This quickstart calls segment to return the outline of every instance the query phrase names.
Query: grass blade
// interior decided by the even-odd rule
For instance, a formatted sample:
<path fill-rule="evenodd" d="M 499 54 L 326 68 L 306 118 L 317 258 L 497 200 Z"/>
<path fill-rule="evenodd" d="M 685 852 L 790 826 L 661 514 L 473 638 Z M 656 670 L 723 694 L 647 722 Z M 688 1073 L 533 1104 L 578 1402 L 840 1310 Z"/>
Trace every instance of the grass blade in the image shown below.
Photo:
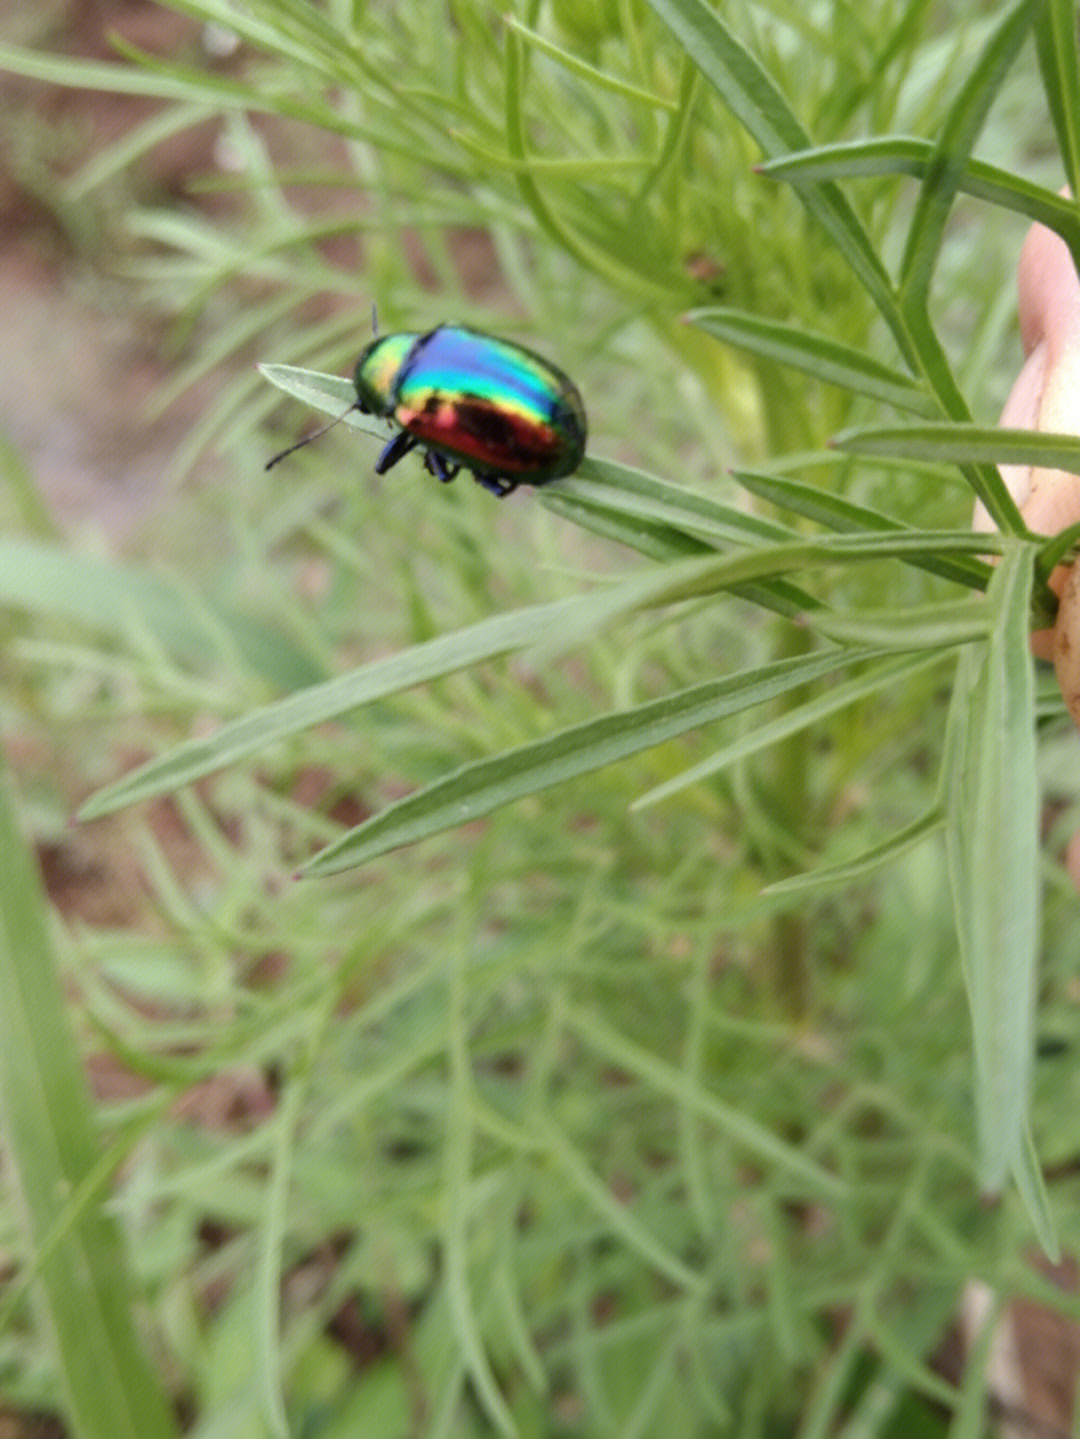
<path fill-rule="evenodd" d="M 789 510 L 839 533 L 854 533 L 890 529 L 905 531 L 910 527 L 879 510 L 860 505 L 830 491 L 783 476 L 751 471 L 734 471 L 732 477 L 752 494 L 780 508 Z M 922 556 L 909 561 L 915 566 L 969 588 L 984 590 L 991 574 L 990 565 L 975 556 L 956 556 L 950 557 Z"/>
<path fill-rule="evenodd" d="M 557 630 L 582 603 L 578 596 L 492 618 L 297 692 L 224 725 L 212 735 L 187 742 L 140 767 L 91 796 L 78 813 L 80 820 L 95 818 L 128 805 L 180 787 L 254 753 L 273 742 L 338 717 L 369 702 L 538 642 Z"/>
<path fill-rule="evenodd" d="M 97 1207 L 65 1214 L 69 1196 L 92 1175 L 99 1156 L 98 1137 L 77 1048 L 68 1026 L 40 880 L 18 828 L 11 782 L 0 754 L 0 994 L 0 1101 L 6 1154 L 18 1192 L 31 1260 L 38 1268 L 42 1316 L 52 1332 L 71 1431 L 82 1439 L 164 1439 L 179 1433 L 166 1397 L 140 1347 L 133 1322 L 134 1297 L 128 1282 L 122 1244 L 113 1222 Z"/>
<path fill-rule="evenodd" d="M 6 607 L 55 620 L 69 621 L 131 644 L 156 647 L 171 657 L 190 662 L 217 661 L 235 668 L 240 660 L 257 673 L 282 686 L 310 683 L 319 673 L 310 656 L 278 629 L 232 610 L 228 605 L 205 597 L 182 581 L 109 560 L 73 554 L 67 549 L 24 539 L 0 537 L 0 608 Z"/>
<path fill-rule="evenodd" d="M 301 871 L 305 877 L 330 874 L 359 865 L 381 854 L 487 814 L 507 804 L 638 753 L 699 726 L 765 702 L 833 671 L 875 656 L 876 652 L 830 652 L 788 660 L 705 683 L 625 711 L 613 712 L 460 769 L 400 801 L 351 830 L 314 857 Z"/>
<path fill-rule="evenodd" d="M 1042 0 L 1016 0 L 988 42 L 966 82 L 960 87 L 943 126 L 925 175 L 919 200 L 909 231 L 901 268 L 901 286 L 905 311 L 911 316 L 925 316 L 930 284 L 942 244 L 945 229 L 971 151 L 989 109 L 1030 28 Z"/>
<path fill-rule="evenodd" d="M 812 333 L 800 327 L 725 308 L 694 310 L 683 318 L 717 339 L 812 375 L 820 380 L 899 408 L 932 417 L 940 413 L 931 396 L 910 377 L 849 346 L 820 333 Z"/>
<path fill-rule="evenodd" d="M 890 864 L 897 858 L 942 828 L 945 818 L 940 807 L 935 806 L 886 840 L 852 859 L 821 867 L 808 873 L 796 875 L 768 886 L 763 890 L 764 894 L 774 895 L 806 892 L 854 883 L 867 877 Z"/>
<path fill-rule="evenodd" d="M 363 138 L 357 126 L 326 105 L 274 93 L 268 84 L 258 90 L 241 82 L 178 65 L 141 66 L 105 61 L 86 61 L 39 53 L 12 45 L 0 44 L 0 70 L 53 85 L 118 94 L 131 94 L 202 105 L 221 111 L 234 110 L 276 113 L 348 137 Z"/>
<path fill-rule="evenodd" d="M 901 174 L 924 180 L 936 150 L 931 142 L 916 137 L 888 136 L 821 146 L 777 158 L 757 166 L 759 173 L 783 179 L 827 179 L 862 178 Z M 1080 218 L 1072 201 L 1026 178 L 980 160 L 969 158 L 959 178 L 959 192 L 1023 215 L 1057 232 L 1075 252 L 1080 235 Z"/>
<path fill-rule="evenodd" d="M 1043 83 L 1069 187 L 1073 196 L 1080 195 L 1080 63 L 1077 50 L 1076 13 L 1074 0 L 1047 0 L 1036 19 L 1035 30 L 1037 51 Z M 1080 268 L 1080 250 L 1072 245 L 1074 263 Z"/>
<path fill-rule="evenodd" d="M 888 455 L 964 465 L 975 463 L 1028 465 L 1060 469 L 1080 474 L 1080 438 L 1074 435 L 1036 432 L 1022 429 L 999 428 L 957 423 L 851 428 L 834 436 L 832 445 L 847 452 L 866 455 Z M 1023 538 L 1027 532 L 1015 503 L 1000 480 L 990 490 L 973 482 L 973 487 L 999 528 Z"/>
<path fill-rule="evenodd" d="M 554 643 L 563 651 L 628 614 L 730 590 L 754 581 L 833 564 L 950 553 L 994 552 L 1003 544 L 1000 535 L 942 531 L 825 536 L 819 540 L 678 561 L 663 565 L 604 589 L 488 619 L 296 693 L 223 726 L 213 735 L 191 740 L 97 792 L 80 809 L 78 817 L 85 820 L 177 788 L 251 754 L 277 740 L 338 717 L 369 702 L 529 645 L 550 654 Z"/>
<path fill-rule="evenodd" d="M 803 1149 L 787 1143 L 748 1117 L 702 1089 L 683 1069 L 676 1068 L 607 1024 L 599 1015 L 585 1011 L 566 1011 L 564 1022 L 584 1044 L 605 1057 L 613 1066 L 632 1075 L 658 1093 L 672 1098 L 687 1111 L 700 1117 L 763 1161 L 775 1165 L 793 1178 L 828 1196 L 843 1192 L 844 1182 L 809 1158 Z"/>
<path fill-rule="evenodd" d="M 685 51 L 768 158 L 809 147 L 810 139 L 772 80 L 704 0 L 648 0 L 652 9 L 680 42 Z M 853 209 L 838 186 L 828 180 L 795 184 L 802 202 L 824 228 L 861 281 L 894 334 L 903 353 L 910 357 L 913 352 L 890 278 Z"/>
<path fill-rule="evenodd" d="M 910 425 L 855 428 L 838 433 L 833 440 L 834 447 L 850 452 L 870 455 L 887 454 L 922 460 L 953 463 L 973 461 L 1058 468 L 1073 473 L 1080 473 L 1080 439 L 1075 435 L 953 423 Z"/>
<path fill-rule="evenodd" d="M 845 611 L 820 609 L 804 617 L 808 628 L 837 643 L 876 646 L 906 651 L 941 648 L 974 642 L 986 638 L 989 621 L 988 608 L 982 599 L 973 597 L 961 600 L 934 602 L 911 606 L 896 606 Z"/>
<path fill-rule="evenodd" d="M 1023 1165 L 1032 1064 L 1036 967 L 1039 935 L 1039 791 L 1036 771 L 1033 662 L 1028 645 L 1028 623 L 1035 551 L 1031 545 L 1012 545 L 1001 558 L 987 592 L 992 628 L 983 652 L 964 652 L 949 723 L 946 758 L 947 846 L 960 943 L 974 1032 L 981 1182 L 987 1191 L 998 1191 L 1009 1172 Z"/>
<path fill-rule="evenodd" d="M 537 500 L 546 508 L 580 526 L 656 559 L 668 561 L 731 546 L 795 540 L 796 530 L 612 461 L 587 460 L 571 479 L 541 491 Z M 784 578 L 733 587 L 732 593 L 789 618 L 818 607 L 821 601 Z"/>
<path fill-rule="evenodd" d="M 540 500 L 569 497 L 623 516 L 646 519 L 698 537 L 731 545 L 781 543 L 797 539 L 799 534 L 793 529 L 718 500 L 709 495 L 661 480 L 642 471 L 611 461 L 587 460 L 573 478 L 540 492 Z"/>
<path fill-rule="evenodd" d="M 649 791 L 634 802 L 632 808 L 636 810 L 659 802 L 747 756 L 796 734 L 822 719 L 939 660 L 939 654 L 935 653 L 928 658 L 925 654 L 888 659 L 873 666 L 865 673 L 835 686 L 822 695 L 739 737 L 705 760 Z"/>

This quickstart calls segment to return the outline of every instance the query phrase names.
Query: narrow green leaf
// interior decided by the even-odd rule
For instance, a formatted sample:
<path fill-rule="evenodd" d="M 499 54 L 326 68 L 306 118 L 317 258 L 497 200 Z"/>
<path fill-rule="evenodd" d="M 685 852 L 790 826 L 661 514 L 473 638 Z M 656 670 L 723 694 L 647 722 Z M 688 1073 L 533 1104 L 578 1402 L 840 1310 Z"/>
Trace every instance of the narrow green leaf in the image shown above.
<path fill-rule="evenodd" d="M 617 174 L 637 174 L 649 165 L 649 157 L 645 155 L 630 155 L 621 157 L 599 154 L 592 157 L 558 157 L 548 158 L 531 155 L 516 157 L 477 140 L 466 132 L 455 129 L 450 132 L 453 141 L 480 162 L 489 174 L 501 172 L 516 173 L 527 172 L 537 180 L 572 180 L 579 181 L 609 180 Z"/>
<path fill-rule="evenodd" d="M 285 737 L 338 717 L 371 701 L 528 645 L 549 652 L 554 643 L 564 650 L 629 613 L 730 590 L 751 582 L 838 563 L 858 563 L 880 558 L 907 558 L 921 554 L 993 552 L 1003 544 L 1000 536 L 947 531 L 828 536 L 813 542 L 782 545 L 727 555 L 693 557 L 668 564 L 583 595 L 489 619 L 301 691 L 223 726 L 214 734 L 187 742 L 92 795 L 79 811 L 79 819 L 95 818 L 128 804 L 176 789 Z"/>
<path fill-rule="evenodd" d="M 80 203 L 94 189 L 130 167 L 156 146 L 215 118 L 218 111 L 203 104 L 180 103 L 155 112 L 148 120 L 133 126 L 119 139 L 115 140 L 103 149 L 94 151 L 79 171 L 64 181 L 62 194 L 68 204 Z"/>
<path fill-rule="evenodd" d="M 538 499 L 567 497 L 622 516 L 646 519 L 705 539 L 735 545 L 782 543 L 799 539 L 798 533 L 789 527 L 723 502 L 709 495 L 664 481 L 637 469 L 611 461 L 587 459 L 573 477 L 540 491 Z"/>
<path fill-rule="evenodd" d="M 1056 535 L 1047 540 L 1040 550 L 1036 562 L 1036 576 L 1045 580 L 1060 563 L 1067 562 L 1073 557 L 1080 542 L 1080 521 L 1067 527 Z"/>
<path fill-rule="evenodd" d="M 1078 56 L 1077 18 L 1075 0 L 1049 0 L 1039 11 L 1035 25 L 1036 46 L 1043 83 L 1069 188 L 1073 196 L 1080 196 L 1080 60 Z M 1080 270 L 1080 248 L 1074 245 L 1072 249 L 1074 262 Z"/>
<path fill-rule="evenodd" d="M 675 114 L 669 117 L 663 132 L 661 144 L 655 154 L 654 161 L 633 199 L 633 211 L 644 214 L 647 200 L 670 180 L 676 192 L 681 185 L 679 177 L 682 158 L 691 142 L 696 97 L 702 81 L 699 72 L 685 56 L 679 81 Z"/>
<path fill-rule="evenodd" d="M 54 85 L 117 94 L 132 94 L 202 105 L 218 110 L 234 109 L 275 113 L 351 138 L 364 138 L 364 132 L 334 109 L 313 101 L 298 101 L 266 84 L 258 89 L 207 71 L 170 64 L 141 67 L 130 64 L 81 60 L 38 53 L 12 45 L 0 44 L 0 70 Z"/>
<path fill-rule="evenodd" d="M 831 179 L 868 178 L 901 174 L 918 178 L 924 177 L 934 154 L 934 145 L 928 140 L 908 135 L 887 135 L 817 145 L 761 162 L 754 168 L 757 173 L 776 179 Z M 969 161 L 964 173 L 968 174 L 973 161 Z M 995 172 L 1004 177 L 1010 173 L 1002 170 Z"/>
<path fill-rule="evenodd" d="M 624 711 L 616 711 L 461 768 L 380 812 L 319 852 L 301 871 L 304 876 L 326 875 L 359 865 L 381 854 L 477 818 L 514 801 L 624 759 L 708 723 L 765 702 L 843 667 L 877 656 L 875 651 L 829 652 L 788 660 L 707 682 Z"/>
<path fill-rule="evenodd" d="M 678 39 L 687 54 L 768 158 L 809 147 L 809 137 L 764 69 L 738 41 L 706 0 L 647 0 L 653 10 Z M 861 282 L 893 332 L 902 353 L 910 358 L 914 351 L 888 275 L 862 225 L 842 191 L 833 182 L 795 182 L 800 199 L 828 233 Z"/>
<path fill-rule="evenodd" d="M 910 302 L 905 307 L 863 227 L 840 188 L 833 181 L 793 181 L 794 189 L 810 213 L 817 219 L 854 272 L 893 335 L 902 356 L 937 399 L 940 410 L 957 421 L 968 421 L 971 415 L 924 307 Z M 809 139 L 782 96 L 756 61 L 733 37 L 706 0 L 649 0 L 650 6 L 679 39 L 687 53 L 761 147 L 767 158 L 809 147 Z M 1025 532 L 997 474 L 975 471 L 968 475 L 969 483 L 985 504 L 998 527 L 1012 534 Z M 941 200 L 954 179 L 946 161 L 941 176 L 935 176 L 934 193 Z M 925 252 L 923 241 L 931 236 L 928 209 L 925 221 L 913 235 L 920 236 L 918 254 Z M 952 138 L 959 133 L 959 120 L 970 117 L 958 110 Z"/>
<path fill-rule="evenodd" d="M 265 1210 L 259 1232 L 254 1279 L 255 1307 L 255 1346 L 257 1383 L 260 1408 L 271 1434 L 277 1439 L 288 1439 L 289 1428 L 282 1388 L 281 1298 L 289 1192 L 295 1163 L 294 1142 L 302 1106 L 304 1078 L 293 1076 L 285 1087 L 273 1120 L 269 1183 L 266 1187 Z"/>
<path fill-rule="evenodd" d="M 918 424 L 857 428 L 837 433 L 832 442 L 835 447 L 856 454 L 905 456 L 914 459 L 963 464 L 977 463 L 1027 465 L 1061 469 L 1080 474 L 1080 438 L 1074 435 L 1049 433 L 957 423 L 939 424 Z M 999 528 L 1023 538 L 1027 532 L 1014 502 L 1000 479 L 989 489 L 973 486 Z"/>
<path fill-rule="evenodd" d="M 855 883 L 891 864 L 899 857 L 942 828 L 944 823 L 944 813 L 940 806 L 935 806 L 888 839 L 850 860 L 838 862 L 767 886 L 762 892 L 771 895 L 807 892 Z"/>
<path fill-rule="evenodd" d="M 1043 0 L 1015 0 L 984 48 L 968 79 L 957 92 L 928 165 L 916 210 L 910 227 L 901 268 L 901 288 L 904 307 L 909 316 L 925 314 L 930 285 L 950 213 L 973 146 L 990 107 L 1031 26 Z"/>
<path fill-rule="evenodd" d="M 857 504 L 833 492 L 779 475 L 739 470 L 732 475 L 736 482 L 758 497 L 838 532 L 847 533 L 892 529 L 903 531 L 910 527 L 879 510 Z M 975 556 L 924 556 L 911 558 L 910 563 L 916 567 L 974 589 L 985 590 L 991 570 L 989 565 Z"/>
<path fill-rule="evenodd" d="M 606 506 L 595 506 L 575 496 L 560 491 L 552 494 L 542 492 L 537 502 L 554 514 L 590 532 L 655 560 L 667 562 L 696 555 L 703 555 L 715 550 L 715 545 L 710 545 L 681 530 L 615 511 Z"/>
<path fill-rule="evenodd" d="M 53 540 L 59 536 L 59 528 L 41 494 L 34 473 L 21 451 L 4 432 L 0 429 L 0 480 L 3 484 L 7 501 L 20 529 L 42 540 Z"/>
<path fill-rule="evenodd" d="M 552 1162 L 564 1172 L 572 1184 L 584 1197 L 603 1225 L 616 1235 L 652 1269 L 666 1277 L 673 1285 L 689 1294 L 700 1294 L 705 1286 L 705 1278 L 669 1251 L 661 1239 L 649 1232 L 630 1207 L 619 1202 L 609 1187 L 595 1175 L 580 1152 L 572 1145 L 564 1134 L 551 1125 L 542 1134 Z"/>
<path fill-rule="evenodd" d="M 633 85 L 590 64 L 573 53 L 557 45 L 509 14 L 505 16 L 505 23 L 519 34 L 534 50 L 547 56 L 568 72 L 586 80 L 589 90 L 602 89 L 610 91 L 629 101 L 642 103 L 651 108 L 672 111 L 677 109 L 676 102 Z"/>
<path fill-rule="evenodd" d="M 362 85 L 369 77 L 355 48 L 344 43 L 341 34 L 331 30 L 331 39 L 325 41 L 318 33 L 319 12 L 309 6 L 309 16 L 316 21 L 297 28 L 282 23 L 283 15 L 280 5 L 270 25 L 252 24 L 238 8 L 231 9 L 229 23 L 235 34 L 284 61 L 278 76 L 268 77 L 264 87 L 269 93 L 284 87 L 273 82 L 278 79 L 295 88 L 297 69 L 308 78 L 308 92 L 319 88 L 309 80 L 313 73 L 319 74 L 324 85 Z M 172 80 L 184 79 L 194 88 L 207 78 L 218 79 L 194 66 L 185 66 L 141 48 L 115 32 L 110 37 L 112 49 L 129 63 L 133 73 L 145 72 Z M 174 9 L 185 9 L 184 0 L 174 0 Z M 257 89 L 248 85 L 249 92 L 257 102 Z M 256 102 L 251 108 L 260 108 Z"/>
<path fill-rule="evenodd" d="M 831 535 L 805 541 L 674 562 L 628 578 L 590 595 L 588 606 L 580 605 L 559 632 L 551 634 L 538 648 L 545 656 L 564 652 L 631 613 L 691 601 L 726 592 L 744 591 L 747 584 L 838 564 L 864 563 L 883 558 L 910 560 L 917 556 L 995 551 L 1003 542 L 998 534 L 978 534 L 966 531 L 919 531 Z"/>
<path fill-rule="evenodd" d="M 18 825 L 10 777 L 0 752 L 0 1038 L 0 1110 L 9 1174 L 18 1192 L 30 1264 L 36 1265 L 42 1319 L 52 1336 L 69 1427 L 81 1439 L 166 1439 L 179 1433 L 169 1403 L 140 1346 L 133 1318 L 135 1302 L 121 1242 L 114 1224 L 97 1205 L 69 1214 L 66 1209 L 70 1195 L 93 1176 L 99 1157 L 98 1137 L 77 1046 L 69 1029 L 41 883 Z"/>
<path fill-rule="evenodd" d="M 558 629 L 588 598 L 575 597 L 492 618 L 302 690 L 226 724 L 211 735 L 191 740 L 142 766 L 91 796 L 79 811 L 79 819 L 89 819 L 185 785 L 288 736 L 337 718 L 371 701 L 538 642 Z"/>
<path fill-rule="evenodd" d="M 444 1185 L 440 1200 L 442 1239 L 442 1265 L 445 1275 L 446 1297 L 456 1343 L 475 1395 L 492 1426 L 511 1439 L 518 1439 L 518 1431 L 489 1359 L 482 1320 L 483 1303 L 470 1276 L 473 1248 L 470 1241 L 477 1218 L 476 1198 L 482 1165 L 477 1155 L 474 1057 L 469 1044 L 470 1014 L 467 993 L 465 947 L 458 946 L 447 967 L 447 1000 L 443 1022 L 449 1061 L 449 1087 L 446 1095 Z"/>
<path fill-rule="evenodd" d="M 573 227 L 549 205 L 538 184 L 536 175 L 531 166 L 523 91 L 524 76 L 523 37 L 512 29 L 507 32 L 505 54 L 505 136 L 520 195 L 534 217 L 538 226 L 562 248 L 587 268 L 607 278 L 618 287 L 625 288 L 654 300 L 659 296 L 669 298 L 666 287 L 660 281 L 631 263 L 620 264 L 610 251 L 596 244 L 586 235 Z"/>
<path fill-rule="evenodd" d="M 910 606 L 862 609 L 858 611 L 818 610 L 804 617 L 807 627 L 824 637 L 840 643 L 878 646 L 908 651 L 949 647 L 985 639 L 990 621 L 988 607 L 980 597 Z"/>
<path fill-rule="evenodd" d="M 986 594 L 993 624 L 985 649 L 964 651 L 950 715 L 945 762 L 948 854 L 962 958 L 973 1022 L 981 1182 L 988 1191 L 998 1191 L 1009 1172 L 1023 1164 L 1033 1052 L 1035 983 L 1039 936 L 1039 795 L 1035 754 L 1034 667 L 1028 644 L 1028 624 L 1035 551 L 1032 545 L 1013 544 L 1003 553 Z"/>
<path fill-rule="evenodd" d="M 536 500 L 547 509 L 577 525 L 656 560 L 669 561 L 713 552 L 728 543 L 762 543 L 765 538 L 794 538 L 794 531 L 611 462 L 586 460 L 572 479 L 541 490 Z M 734 585 L 731 593 L 789 619 L 820 606 L 820 600 L 785 578 Z"/>
<path fill-rule="evenodd" d="M 826 567 L 835 564 L 859 563 L 886 558 L 904 560 L 940 553 L 947 554 L 1000 553 L 1007 541 L 996 533 L 978 533 L 965 530 L 890 530 L 820 536 L 813 539 L 680 562 L 624 581 L 597 594 L 594 611 L 610 608 L 611 613 L 672 603 L 722 591 L 745 580 Z"/>
<path fill-rule="evenodd" d="M 683 318 L 717 339 L 812 375 L 820 380 L 899 408 L 932 417 L 941 413 L 933 398 L 912 378 L 847 345 L 822 334 L 809 332 L 799 327 L 727 308 L 693 310 Z"/>
<path fill-rule="evenodd" d="M 842 1181 L 806 1156 L 803 1150 L 780 1139 L 748 1117 L 707 1092 L 690 1078 L 683 1068 L 673 1066 L 613 1028 L 598 1015 L 577 1009 L 567 1009 L 562 1020 L 590 1048 L 605 1056 L 612 1065 L 633 1075 L 657 1093 L 671 1098 L 682 1108 L 713 1125 L 733 1142 L 804 1183 L 831 1196 L 841 1193 L 846 1187 Z"/>
<path fill-rule="evenodd" d="M 232 30 L 233 35 L 259 51 L 274 54 L 295 62 L 310 73 L 314 56 L 329 56 L 339 68 L 344 60 L 354 68 L 336 71 L 344 78 L 359 79 L 355 66 L 358 59 L 344 43 L 345 37 L 320 12 L 309 6 L 300 24 L 294 23 L 287 2 L 269 6 L 256 3 L 240 7 L 233 3 L 221 4 L 216 0 L 172 0 L 172 8 L 202 23 L 212 22 Z M 115 34 L 111 38 L 114 46 L 127 54 L 134 48 Z M 156 56 L 148 56 L 148 60 L 161 64 Z"/>
<path fill-rule="evenodd" d="M 1058 468 L 1073 473 L 1080 473 L 1080 438 L 1075 435 L 952 423 L 907 425 L 857 428 L 838 433 L 833 440 L 835 447 L 856 453 L 900 455 L 915 459 L 955 463 L 984 460 L 994 463 Z"/>
<path fill-rule="evenodd" d="M 287 365 L 266 363 L 255 366 L 259 373 L 270 383 L 292 397 L 311 407 L 330 415 L 345 412 L 343 423 L 370 433 L 385 433 L 385 425 L 376 431 L 376 421 L 357 410 L 345 410 L 356 403 L 357 395 L 352 379 Z"/>
<path fill-rule="evenodd" d="M 658 803 L 745 757 L 800 732 L 828 716 L 884 688 L 888 685 L 939 661 L 941 654 L 933 653 L 928 657 L 924 654 L 887 659 L 872 665 L 865 674 L 834 686 L 827 693 L 789 711 L 778 718 L 743 734 L 706 759 L 639 797 L 631 807 L 636 810 Z"/>
<path fill-rule="evenodd" d="M 181 580 L 110 560 L 75 554 L 66 549 L 23 539 L 0 537 L 0 606 L 55 620 L 75 623 L 133 644 L 152 644 L 168 655 L 186 661 L 212 659 L 235 666 L 239 660 L 281 686 L 309 683 L 317 674 L 313 661 L 285 635 L 263 622 L 235 612 L 229 605 L 207 599 Z"/>
<path fill-rule="evenodd" d="M 835 179 L 906 175 L 921 179 L 926 177 L 935 152 L 932 142 L 913 137 L 892 136 L 824 145 L 780 157 L 756 167 L 760 173 L 780 179 Z M 1022 215 L 1055 231 L 1075 250 L 1080 234 L 1080 217 L 1073 202 L 1050 189 L 1004 169 L 969 157 L 959 179 L 960 192 Z"/>
<path fill-rule="evenodd" d="M 1042 1248 L 1052 1263 L 1058 1263 L 1060 1259 L 1060 1245 L 1045 1183 L 1029 1125 L 1025 1127 L 1024 1144 L 1019 1158 L 1013 1167 L 1013 1176 Z"/>

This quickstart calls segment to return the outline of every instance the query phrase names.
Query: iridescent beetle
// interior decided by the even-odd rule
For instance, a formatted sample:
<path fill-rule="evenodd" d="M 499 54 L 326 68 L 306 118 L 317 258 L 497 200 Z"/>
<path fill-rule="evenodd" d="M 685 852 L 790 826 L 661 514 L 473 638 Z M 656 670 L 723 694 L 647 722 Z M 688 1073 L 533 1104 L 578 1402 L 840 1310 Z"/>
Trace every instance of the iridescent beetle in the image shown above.
<path fill-rule="evenodd" d="M 375 473 L 383 475 L 416 446 L 425 449 L 424 467 L 441 482 L 450 482 L 464 467 L 482 487 L 502 498 L 523 483 L 540 486 L 572 474 L 583 458 L 588 431 L 583 402 L 575 385 L 561 370 L 526 348 L 463 326 L 446 324 L 426 333 L 398 332 L 377 337 L 361 352 L 353 375 L 358 398 L 350 409 L 386 418 L 399 427 L 376 461 Z M 326 426 L 269 460 L 267 469 L 331 427 Z"/>

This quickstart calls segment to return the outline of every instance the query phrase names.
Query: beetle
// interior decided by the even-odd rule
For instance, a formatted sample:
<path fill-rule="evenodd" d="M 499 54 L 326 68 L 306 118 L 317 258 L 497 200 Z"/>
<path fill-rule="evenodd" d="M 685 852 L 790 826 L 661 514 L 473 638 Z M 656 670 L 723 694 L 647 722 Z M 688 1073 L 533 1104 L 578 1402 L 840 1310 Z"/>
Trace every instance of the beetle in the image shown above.
<path fill-rule="evenodd" d="M 401 331 L 375 337 L 360 354 L 353 373 L 357 399 L 350 409 L 388 419 L 398 428 L 375 462 L 375 472 L 382 476 L 414 448 L 423 448 L 425 469 L 443 483 L 453 480 L 463 468 L 486 490 L 502 498 L 523 483 L 540 486 L 570 475 L 583 459 L 588 425 L 580 392 L 566 374 L 527 348 L 463 325 L 444 324 L 426 332 Z M 328 429 L 329 425 L 271 459 L 266 468 Z"/>

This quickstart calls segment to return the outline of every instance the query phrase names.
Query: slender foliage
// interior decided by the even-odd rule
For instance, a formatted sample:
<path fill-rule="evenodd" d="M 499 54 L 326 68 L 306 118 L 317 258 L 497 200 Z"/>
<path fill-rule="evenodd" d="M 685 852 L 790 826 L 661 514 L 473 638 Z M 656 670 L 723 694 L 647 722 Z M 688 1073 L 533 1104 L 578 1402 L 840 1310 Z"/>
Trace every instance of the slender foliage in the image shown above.
<path fill-rule="evenodd" d="M 5 1129 L 21 1203 L 0 1213 L 22 1270 L 0 1334 L 13 1407 L 49 1409 L 60 1369 L 77 1433 L 127 1403 L 130 1434 L 167 1434 L 172 1420 L 131 1331 L 142 1302 L 196 1433 L 689 1435 L 976 1432 L 986 1405 L 988 1339 L 953 1383 L 938 1358 L 969 1275 L 1074 1311 L 1023 1259 L 1033 1231 L 1048 1253 L 1078 1219 L 1068 1183 L 1043 1184 L 1040 1165 L 1073 1171 L 1075 907 L 1039 828 L 1050 796 L 1058 847 L 1080 806 L 1065 766 L 1061 699 L 1030 660 L 1028 633 L 1053 621 L 1049 575 L 1077 538 L 1029 535 L 997 466 L 1080 468 L 1077 439 L 993 428 L 1010 367 L 1004 294 L 1023 220 L 1048 224 L 1080 255 L 1075 191 L 1080 100 L 1073 7 L 1062 0 L 971 6 L 876 0 L 867 8 L 675 0 L 484 4 L 170 0 L 182 17 L 229 31 L 239 46 L 225 63 L 115 43 L 115 59 L 84 61 L 0 32 L 0 66 L 36 84 L 146 96 L 162 107 L 111 148 L 78 157 L 38 190 L 63 218 L 124 214 L 111 238 L 135 297 L 170 313 L 182 360 L 162 402 L 198 385 L 205 407 L 170 464 L 179 480 L 216 449 L 226 480 L 175 494 L 143 557 L 105 560 L 60 537 L 23 470 L 0 499 L 4 726 L 71 758 L 41 779 L 139 867 L 150 919 L 80 926 L 64 940 L 78 983 L 79 1042 L 140 1077 L 139 1097 L 89 1115 L 55 992 L 35 1010 L 58 1055 L 54 1075 L 34 1023 L 5 1044 Z M 382 331 L 457 319 L 534 344 L 576 376 L 590 409 L 589 455 L 573 477 L 497 504 L 464 476 L 442 487 L 410 460 L 369 481 L 386 425 L 358 413 L 265 476 L 311 410 L 342 416 L 375 300 Z M 211 125 L 230 167 L 204 176 L 183 208 L 132 202 L 124 177 L 157 143 Z M 8 796 L 8 881 L 11 994 L 56 966 Z M 77 1144 L 62 1190 L 35 1169 L 34 1131 Z M 102 1300 L 102 1350 L 77 1352 L 78 1293 Z M 194 1124 L 183 1107 L 202 1084 L 240 1108 Z M 98 1206 L 109 1184 L 136 1276 Z M 1061 171 L 1035 163 L 1052 129 Z M 999 532 L 970 533 L 977 498 Z"/>

